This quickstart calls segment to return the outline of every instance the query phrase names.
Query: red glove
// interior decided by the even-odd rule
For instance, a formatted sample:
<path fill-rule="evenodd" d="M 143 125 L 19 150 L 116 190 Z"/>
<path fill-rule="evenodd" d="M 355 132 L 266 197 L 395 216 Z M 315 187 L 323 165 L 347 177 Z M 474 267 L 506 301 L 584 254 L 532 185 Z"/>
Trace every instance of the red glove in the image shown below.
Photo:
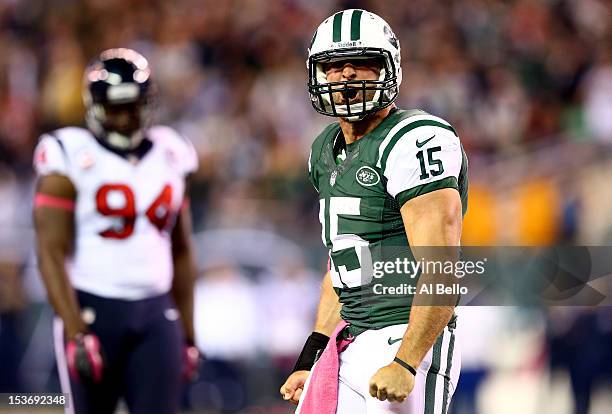
<path fill-rule="evenodd" d="M 201 354 L 197 347 L 191 342 L 187 342 L 183 348 L 183 372 L 182 376 L 185 381 L 191 382 L 195 381 L 198 377 L 199 370 L 201 359 Z"/>
<path fill-rule="evenodd" d="M 104 365 L 100 343 L 98 337 L 92 333 L 79 333 L 72 339 L 67 342 L 66 347 L 67 364 L 69 369 L 70 374 L 73 380 L 85 383 L 99 383 L 102 378 L 103 369 Z"/>

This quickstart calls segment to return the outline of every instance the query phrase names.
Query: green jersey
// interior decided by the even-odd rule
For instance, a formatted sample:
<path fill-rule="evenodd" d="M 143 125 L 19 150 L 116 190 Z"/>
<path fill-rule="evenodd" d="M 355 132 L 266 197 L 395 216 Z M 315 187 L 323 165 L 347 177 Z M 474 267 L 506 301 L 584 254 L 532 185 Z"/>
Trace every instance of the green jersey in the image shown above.
<path fill-rule="evenodd" d="M 319 216 L 322 226 L 322 241 L 329 248 L 331 280 L 342 304 L 341 317 L 358 330 L 377 329 L 396 324 L 407 323 L 413 295 L 398 288 L 394 294 L 381 292 L 381 284 L 391 285 L 416 284 L 416 278 L 397 278 L 397 272 L 383 268 L 377 265 L 412 257 L 400 212 L 401 206 L 410 199 L 443 188 L 454 188 L 460 192 L 464 215 L 467 207 L 467 159 L 456 132 L 448 122 L 419 110 L 393 110 L 374 130 L 355 142 L 347 144 L 343 156 L 337 157 L 334 150 L 337 140 L 344 140 L 339 123 L 330 124 L 314 141 L 309 158 L 309 178 L 319 194 L 320 209 Z"/>

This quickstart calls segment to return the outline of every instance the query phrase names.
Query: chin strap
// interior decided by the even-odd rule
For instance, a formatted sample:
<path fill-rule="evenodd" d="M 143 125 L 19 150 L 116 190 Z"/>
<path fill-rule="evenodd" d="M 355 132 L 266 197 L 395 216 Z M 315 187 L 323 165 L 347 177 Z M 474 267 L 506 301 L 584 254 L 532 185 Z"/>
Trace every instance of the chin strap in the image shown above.
<path fill-rule="evenodd" d="M 106 140 L 108 144 L 120 150 L 130 150 L 138 147 L 142 141 L 144 137 L 143 133 L 139 130 L 131 135 L 132 136 L 127 136 L 114 131 L 111 131 L 106 134 Z"/>
<path fill-rule="evenodd" d="M 346 117 L 342 117 L 342 119 L 348 122 L 352 122 L 350 123 L 361 121 L 366 118 L 367 114 L 365 115 L 356 116 Z"/>

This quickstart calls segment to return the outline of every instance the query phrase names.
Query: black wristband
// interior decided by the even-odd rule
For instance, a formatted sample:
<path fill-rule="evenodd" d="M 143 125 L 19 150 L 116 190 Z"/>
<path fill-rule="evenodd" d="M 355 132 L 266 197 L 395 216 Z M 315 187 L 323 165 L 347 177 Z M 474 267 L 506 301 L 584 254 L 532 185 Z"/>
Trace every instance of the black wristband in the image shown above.
<path fill-rule="evenodd" d="M 310 370 L 320 355 L 327 345 L 329 337 L 323 334 L 314 331 L 307 339 L 299 357 L 292 371 L 293 372 L 304 370 Z"/>
<path fill-rule="evenodd" d="M 406 369 L 414 376 L 416 376 L 417 372 L 415 368 L 414 368 L 410 365 L 404 361 L 396 357 L 395 356 L 394 361 Z"/>

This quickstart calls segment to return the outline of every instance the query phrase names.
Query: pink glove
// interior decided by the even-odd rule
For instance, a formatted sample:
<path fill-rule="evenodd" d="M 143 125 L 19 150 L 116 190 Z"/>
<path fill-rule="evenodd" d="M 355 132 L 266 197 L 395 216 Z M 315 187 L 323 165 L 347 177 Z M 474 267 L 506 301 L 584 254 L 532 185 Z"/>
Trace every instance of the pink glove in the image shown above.
<path fill-rule="evenodd" d="M 92 333 L 80 333 L 66 343 L 66 353 L 68 369 L 73 380 L 85 383 L 99 383 L 102 379 L 104 363 L 100 343 L 98 337 Z"/>
<path fill-rule="evenodd" d="M 197 380 L 201 361 L 202 357 L 200 352 L 196 346 L 193 343 L 189 342 L 184 345 L 183 350 L 183 373 L 182 375 L 184 380 L 190 382 Z"/>

